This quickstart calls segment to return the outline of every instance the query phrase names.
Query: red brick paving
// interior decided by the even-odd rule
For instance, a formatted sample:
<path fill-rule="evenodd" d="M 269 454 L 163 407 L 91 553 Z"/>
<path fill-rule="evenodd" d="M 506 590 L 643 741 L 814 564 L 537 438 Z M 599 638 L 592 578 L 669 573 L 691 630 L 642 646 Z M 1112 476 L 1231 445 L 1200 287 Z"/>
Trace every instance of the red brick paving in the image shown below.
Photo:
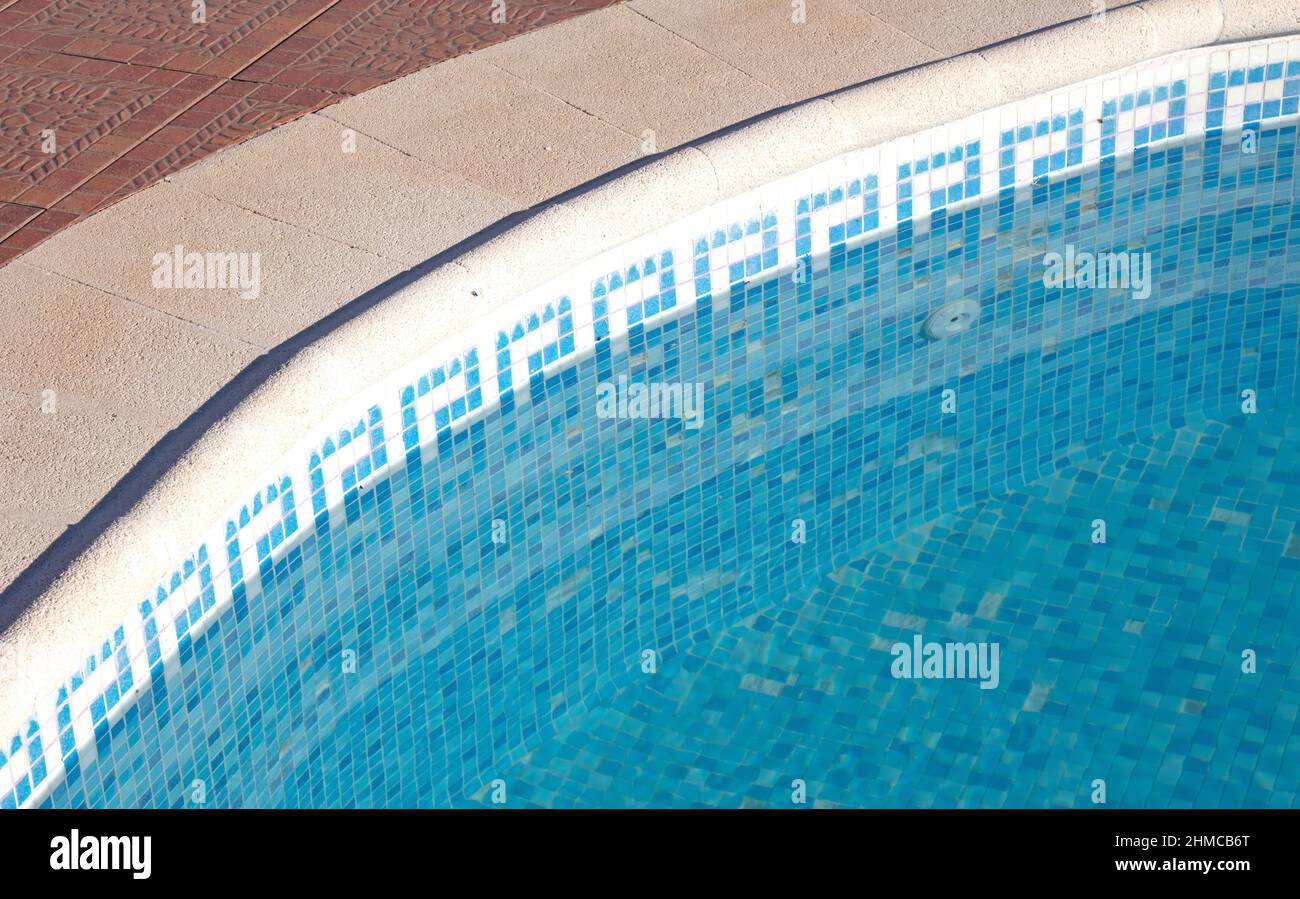
<path fill-rule="evenodd" d="M 0 0 L 0 266 L 60 229 L 220 149 L 299 116 L 421 68 L 612 3 L 618 0 L 506 0 L 507 22 L 494 24 L 492 0 L 208 0 L 205 24 L 191 23 L 192 0 Z"/>

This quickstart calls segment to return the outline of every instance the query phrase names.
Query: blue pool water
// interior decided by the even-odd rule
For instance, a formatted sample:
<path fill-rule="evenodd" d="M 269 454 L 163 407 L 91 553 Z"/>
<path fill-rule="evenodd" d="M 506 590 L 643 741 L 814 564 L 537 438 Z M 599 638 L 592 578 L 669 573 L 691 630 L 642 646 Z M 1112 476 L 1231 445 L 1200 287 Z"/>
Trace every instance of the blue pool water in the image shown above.
<path fill-rule="evenodd" d="M 1300 573 L 1297 357 L 1300 346 L 1300 212 L 1295 187 L 1296 125 L 1266 128 L 1249 156 L 1230 134 L 1150 150 L 1067 173 L 805 261 L 799 275 L 736 284 L 540 379 L 464 430 L 451 431 L 351 498 L 340 524 L 324 515 L 205 632 L 182 645 L 181 675 L 159 680 L 73 764 L 50 805 L 386 806 L 507 805 L 790 805 L 792 781 L 803 780 L 809 805 L 1087 806 L 1099 778 L 1113 806 L 1297 805 L 1300 613 L 1292 603 Z M 890 644 L 913 636 L 1000 644 L 1001 683 L 990 691 L 969 680 L 899 680 L 890 675 Z M 598 384 L 626 375 L 633 381 L 705 384 L 706 414 L 698 431 L 678 420 L 602 419 L 594 410 Z M 1150 253 L 1153 292 L 1044 287 L 1043 253 L 1065 247 Z M 925 316 L 945 300 L 977 298 L 981 315 L 970 332 L 936 343 L 920 335 Z M 1244 649 L 1256 652 L 1257 671 L 1242 672 Z M 1242 391 L 1254 391 L 1259 411 L 1243 411 Z M 1106 543 L 1092 542 L 1096 519 L 1106 521 Z"/>
<path fill-rule="evenodd" d="M 1296 714 L 1300 693 L 1293 666 L 1300 648 L 1300 505 L 1300 474 L 1287 450 L 1300 442 L 1300 415 L 1255 422 L 1240 416 L 1193 422 L 1157 437 L 1118 444 L 1019 490 L 934 520 L 827 573 L 811 588 L 769 605 L 685 651 L 643 685 L 585 713 L 502 773 L 523 804 L 547 806 L 790 806 L 793 779 L 806 780 L 809 805 L 886 807 L 1013 807 L 1082 804 L 1094 777 L 1107 780 L 1108 804 L 1130 806 L 1296 806 L 1298 797 Z M 989 693 L 970 683 L 893 679 L 887 645 L 919 631 L 936 641 L 1000 641 L 1007 681 Z M 1123 538 L 1095 548 L 1079 538 L 1096 510 L 1120 507 Z M 1242 677 L 1236 647 L 1255 647 L 1263 661 L 1256 678 Z"/>

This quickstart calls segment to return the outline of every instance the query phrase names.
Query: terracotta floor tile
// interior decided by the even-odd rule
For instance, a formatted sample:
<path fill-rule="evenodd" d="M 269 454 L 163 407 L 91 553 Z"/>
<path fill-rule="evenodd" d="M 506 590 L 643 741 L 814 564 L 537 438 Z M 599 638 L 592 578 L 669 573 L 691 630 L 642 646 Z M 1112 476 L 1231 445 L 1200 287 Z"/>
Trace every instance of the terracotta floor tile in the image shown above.
<path fill-rule="evenodd" d="M 21 227 L 4 239 L 3 246 L 7 248 L 22 251 L 28 250 L 49 236 L 49 231 L 40 231 L 27 227 Z"/>
<path fill-rule="evenodd" d="M 301 84 L 304 71 L 317 80 L 326 75 L 333 79 L 363 78 L 389 80 L 409 72 L 498 42 L 549 23 L 610 5 L 609 0 L 518 0 L 510 5 L 507 23 L 492 23 L 492 4 L 478 0 L 365 0 L 337 3 L 290 40 L 272 50 L 240 76 L 255 80 Z"/>
<path fill-rule="evenodd" d="M 88 213 L 101 204 L 104 199 L 103 195 L 91 193 L 87 191 L 76 191 L 52 203 L 50 207 L 55 210 L 83 214 Z"/>
<path fill-rule="evenodd" d="M 512 0 L 508 23 L 493 23 L 488 0 L 227 0 L 206 4 L 207 23 L 191 22 L 192 4 L 177 0 L 0 0 L 0 266 L 61 228 L 223 148 L 342 98 L 437 62 L 577 14 L 611 5 L 616 0 Z"/>
<path fill-rule="evenodd" d="M 256 56 L 240 46 L 265 27 L 282 28 L 288 23 L 300 27 L 331 5 L 331 0 L 225 0 L 206 4 L 206 22 L 198 25 L 191 20 L 192 6 L 189 2 L 150 2 L 146 0 L 51 0 L 20 9 L 17 4 L 0 12 L 0 25 L 41 36 L 41 46 L 92 57 L 112 47 L 114 59 L 121 59 L 121 51 L 128 48 L 152 52 L 150 64 L 197 71 L 219 59 L 243 59 L 245 64 Z M 57 43 L 61 38 L 72 38 L 71 42 Z"/>
<path fill-rule="evenodd" d="M 42 212 L 40 208 L 5 202 L 0 202 L 0 238 L 6 237 L 19 229 L 28 222 L 40 216 Z"/>
<path fill-rule="evenodd" d="M 33 186 L 89 148 L 99 139 L 130 118 L 139 114 L 164 95 L 164 90 L 120 81 L 110 81 L 69 73 L 64 74 L 44 69 L 21 68 L 0 62 L 0 180 L 20 179 Z"/>
<path fill-rule="evenodd" d="M 40 208 L 48 208 L 68 193 L 67 189 L 59 187 L 48 187 L 40 186 L 18 191 L 14 196 L 15 201 Z"/>
<path fill-rule="evenodd" d="M 69 225 L 79 217 L 74 213 L 63 213 L 52 210 L 46 210 L 25 225 L 24 227 L 44 232 L 51 233 Z"/>

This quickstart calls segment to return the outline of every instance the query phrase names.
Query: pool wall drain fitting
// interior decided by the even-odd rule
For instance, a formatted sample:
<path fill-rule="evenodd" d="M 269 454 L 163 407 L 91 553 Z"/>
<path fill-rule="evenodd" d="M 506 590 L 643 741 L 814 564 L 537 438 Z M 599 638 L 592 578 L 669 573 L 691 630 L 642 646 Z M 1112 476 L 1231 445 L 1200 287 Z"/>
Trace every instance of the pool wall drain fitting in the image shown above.
<path fill-rule="evenodd" d="M 930 340 L 939 341 L 956 336 L 968 330 L 978 318 L 980 309 L 978 302 L 972 299 L 964 298 L 945 303 L 928 316 L 923 326 L 923 332 Z"/>

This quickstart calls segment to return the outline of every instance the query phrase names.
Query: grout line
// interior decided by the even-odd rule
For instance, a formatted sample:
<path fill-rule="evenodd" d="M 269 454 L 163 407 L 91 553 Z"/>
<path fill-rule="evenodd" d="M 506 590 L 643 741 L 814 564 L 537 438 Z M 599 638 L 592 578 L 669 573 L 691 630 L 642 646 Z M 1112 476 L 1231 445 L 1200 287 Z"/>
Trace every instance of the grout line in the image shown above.
<path fill-rule="evenodd" d="M 887 28 L 912 40 L 925 47 L 937 55 L 939 59 L 949 58 L 954 54 L 950 51 L 946 51 L 929 43 L 910 31 L 887 21 L 876 13 L 865 7 L 857 0 L 849 1 L 864 14 L 874 21 Z"/>
<path fill-rule="evenodd" d="M 408 261 L 392 257 L 361 247 L 297 224 L 242 205 L 231 199 L 210 194 L 198 188 L 172 181 L 168 181 L 170 187 L 207 198 L 286 227 L 371 256 L 375 258 L 405 266 L 411 265 Z"/>
<path fill-rule="evenodd" d="M 622 133 L 636 141 L 640 141 L 640 136 L 636 135 L 596 114 L 581 107 L 535 83 L 515 74 L 494 61 L 484 59 L 485 63 L 528 87 L 556 100 L 561 103 Z"/>
<path fill-rule="evenodd" d="M 241 344 L 264 353 L 270 352 L 270 348 L 263 345 L 222 331 L 135 299 L 80 280 L 73 276 L 25 262 L 18 263 L 90 289 L 100 294 L 117 299 L 136 307 L 155 313 L 198 329 Z"/>
<path fill-rule="evenodd" d="M 335 98 L 335 103 L 358 94 L 352 92 L 316 86 L 300 85 L 286 85 L 279 82 L 242 77 L 237 73 L 227 78 L 229 82 L 252 85 L 275 86 L 295 89 L 305 89 L 317 91 Z M 395 80 L 404 76 L 400 74 L 391 80 Z"/>
<path fill-rule="evenodd" d="M 155 71 L 164 71 L 179 74 L 191 75 L 229 80 L 229 76 L 221 76 L 184 69 L 127 60 L 112 59 L 62 50 L 50 50 L 46 52 L 53 56 L 60 56 L 69 58 L 112 63 L 110 64 L 131 66 L 148 69 Z"/>
<path fill-rule="evenodd" d="M 431 168 L 440 174 L 481 190 L 504 202 L 513 210 L 525 209 L 525 204 L 521 201 L 501 193 L 494 188 L 462 175 L 444 167 L 437 162 L 408 151 L 360 128 L 353 124 L 334 117 L 328 114 L 332 107 L 327 107 L 309 114 L 326 120 L 344 128 L 349 129 L 380 145 L 416 162 Z"/>
<path fill-rule="evenodd" d="M 755 75 L 742 69 L 735 64 L 677 32 L 667 25 L 657 21 L 635 7 L 632 2 L 624 4 L 630 11 L 656 27 L 679 39 L 723 64 L 734 71 L 750 79 L 766 88 L 784 100 L 789 101 L 793 99 Z"/>
<path fill-rule="evenodd" d="M 45 209 L 47 208 L 5 200 L 7 201 L 0 201 L 0 206 L 6 205 L 19 207 L 32 210 L 32 214 L 20 222 L 11 229 L 6 231 L 0 231 L 0 242 L 7 239 L 20 231 L 45 212 L 49 210 Z"/>

